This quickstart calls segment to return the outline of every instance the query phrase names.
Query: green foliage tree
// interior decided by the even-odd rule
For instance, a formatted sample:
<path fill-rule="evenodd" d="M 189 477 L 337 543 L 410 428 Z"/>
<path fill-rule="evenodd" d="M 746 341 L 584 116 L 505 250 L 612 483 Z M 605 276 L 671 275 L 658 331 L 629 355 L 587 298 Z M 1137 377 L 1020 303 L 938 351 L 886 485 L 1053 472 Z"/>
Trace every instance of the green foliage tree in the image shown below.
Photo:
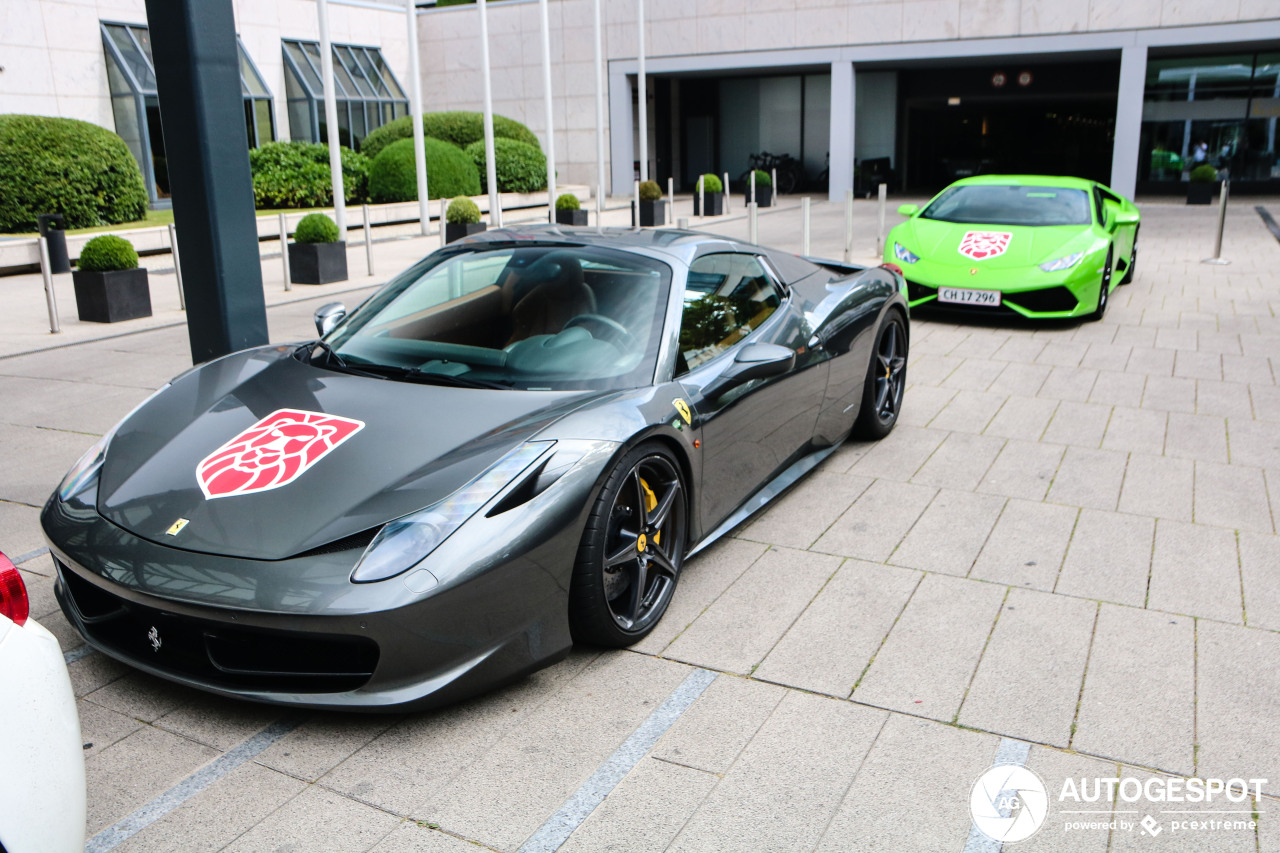
<path fill-rule="evenodd" d="M 704 194 L 720 193 L 723 192 L 723 185 L 721 180 L 718 176 L 709 173 L 700 176 L 698 183 L 703 189 Z M 695 192 L 697 191 L 697 187 L 695 187 Z"/>
<path fill-rule="evenodd" d="M 482 113 L 461 111 L 425 113 L 422 118 L 424 135 L 429 138 L 439 139 L 463 148 L 484 138 Z M 405 116 L 373 130 L 362 142 L 362 152 L 372 160 L 386 147 L 393 142 L 411 137 L 412 116 Z M 494 115 L 494 136 L 523 142 L 541 150 L 537 136 L 527 127 L 521 123 L 500 115 Z"/>
<path fill-rule="evenodd" d="M 471 199 L 463 197 L 453 198 L 446 211 L 446 222 L 454 224 L 472 224 L 480 221 L 480 211 L 478 207 Z"/>
<path fill-rule="evenodd" d="M 434 139 L 425 139 L 425 148 L 429 199 L 481 194 L 481 184 L 479 174 L 473 161 L 460 149 L 449 143 Z M 370 168 L 369 187 L 372 200 L 381 203 L 417 200 L 416 171 L 412 139 L 406 138 L 390 144 L 375 157 Z"/>
<path fill-rule="evenodd" d="M 316 213 L 306 215 L 300 220 L 295 230 L 294 238 L 296 243 L 302 244 L 329 243 L 337 242 L 340 238 L 339 230 L 335 222 L 325 214 Z"/>
<path fill-rule="evenodd" d="M 540 149 L 512 139 L 494 138 L 495 158 L 495 174 L 500 192 L 530 193 L 545 190 L 547 185 L 546 158 Z M 477 141 L 467 146 L 465 152 L 475 162 L 481 181 L 481 192 L 488 192 L 485 146 L 483 141 Z"/>
<path fill-rule="evenodd" d="M 639 197 L 641 201 L 650 202 L 654 202 L 662 199 L 662 191 L 658 183 L 652 180 L 641 182 L 639 186 Z"/>
<path fill-rule="evenodd" d="M 77 263 L 78 268 L 85 271 L 103 272 L 134 269 L 138 267 L 138 256 L 133 246 L 128 240 L 113 234 L 104 234 L 91 239 L 82 247 Z"/>
<path fill-rule="evenodd" d="M 249 152 L 256 208 L 286 208 L 328 207 L 333 204 L 328 145 L 293 141 L 265 143 Z M 368 198 L 369 159 L 343 146 L 340 150 L 343 175 L 344 198 L 347 203 L 362 203 Z"/>
<path fill-rule="evenodd" d="M 575 211 L 581 209 L 580 201 L 574 194 L 566 193 L 557 197 L 555 204 L 556 210 Z"/>

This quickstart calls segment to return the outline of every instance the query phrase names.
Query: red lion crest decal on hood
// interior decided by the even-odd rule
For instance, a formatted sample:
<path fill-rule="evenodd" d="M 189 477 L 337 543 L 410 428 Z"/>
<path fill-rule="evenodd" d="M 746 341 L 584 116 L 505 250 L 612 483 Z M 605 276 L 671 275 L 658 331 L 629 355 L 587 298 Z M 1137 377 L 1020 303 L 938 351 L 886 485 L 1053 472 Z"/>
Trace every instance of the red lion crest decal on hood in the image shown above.
<path fill-rule="evenodd" d="M 959 253 L 975 261 L 979 261 L 995 257 L 1004 253 L 1010 244 L 1013 235 L 1009 232 L 985 231 L 970 231 L 965 233 L 960 242 L 958 249 Z"/>
<path fill-rule="evenodd" d="M 196 473 L 201 489 L 207 499 L 261 492 L 289 484 L 365 426 L 362 421 L 326 414 L 289 409 L 281 409 L 265 417 L 224 444 L 199 463 Z"/>

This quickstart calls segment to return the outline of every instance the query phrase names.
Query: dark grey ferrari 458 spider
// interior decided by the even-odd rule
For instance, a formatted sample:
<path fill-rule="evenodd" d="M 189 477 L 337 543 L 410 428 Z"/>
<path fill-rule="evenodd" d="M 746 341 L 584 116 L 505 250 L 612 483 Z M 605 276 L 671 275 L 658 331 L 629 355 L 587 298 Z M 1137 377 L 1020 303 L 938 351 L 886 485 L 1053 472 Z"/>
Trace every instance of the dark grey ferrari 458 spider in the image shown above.
<path fill-rule="evenodd" d="M 66 616 L 92 646 L 139 669 L 201 689 L 260 701 L 352 709 L 423 708 L 456 701 L 559 660 L 576 642 L 621 648 L 647 635 L 669 607 L 686 560 L 777 496 L 849 437 L 880 439 L 894 427 L 902 403 L 909 334 L 904 279 L 891 265 L 863 270 L 688 231 L 533 227 L 488 231 L 435 252 L 391 281 L 349 314 L 335 303 L 317 311 L 318 341 L 245 350 L 196 367 L 159 390 L 84 455 L 45 505 L 41 520 L 58 569 L 56 593 Z"/>

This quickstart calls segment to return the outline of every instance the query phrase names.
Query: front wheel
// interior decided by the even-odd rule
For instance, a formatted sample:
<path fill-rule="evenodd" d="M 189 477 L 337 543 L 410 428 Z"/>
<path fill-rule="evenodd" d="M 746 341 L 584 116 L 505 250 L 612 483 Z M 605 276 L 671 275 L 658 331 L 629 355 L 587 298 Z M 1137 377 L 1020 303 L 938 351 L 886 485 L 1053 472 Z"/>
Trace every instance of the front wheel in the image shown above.
<path fill-rule="evenodd" d="M 675 590 L 683 560 L 687 536 L 687 492 L 680 466 L 672 453 L 660 444 L 648 443 L 634 448 L 618 463 L 605 482 L 589 518 L 580 544 L 570 589 L 570 625 L 574 641 L 609 647 L 627 647 L 648 635 L 665 613 Z"/>
<path fill-rule="evenodd" d="M 896 425 L 904 394 L 908 352 L 908 341 L 906 327 L 901 315 L 893 310 L 878 331 L 876 345 L 868 369 L 860 411 L 852 433 L 857 438 L 877 440 L 887 436 Z"/>
<path fill-rule="evenodd" d="M 1100 320 L 1104 317 L 1109 301 L 1109 294 L 1111 287 L 1114 245 L 1108 250 L 1102 275 L 1096 309 L 1089 316 L 1089 320 L 1094 321 Z"/>
<path fill-rule="evenodd" d="M 1125 273 L 1120 282 L 1121 286 L 1131 283 L 1136 275 L 1136 267 L 1138 256 L 1138 229 L 1135 228 L 1134 239 L 1131 249 L 1130 258 Z"/>

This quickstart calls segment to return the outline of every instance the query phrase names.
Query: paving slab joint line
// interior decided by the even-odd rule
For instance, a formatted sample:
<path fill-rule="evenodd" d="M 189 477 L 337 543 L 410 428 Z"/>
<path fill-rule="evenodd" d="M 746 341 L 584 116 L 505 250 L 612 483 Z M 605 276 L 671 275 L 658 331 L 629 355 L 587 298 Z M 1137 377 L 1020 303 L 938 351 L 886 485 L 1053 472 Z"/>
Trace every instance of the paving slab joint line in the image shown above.
<path fill-rule="evenodd" d="M 647 754 L 662 736 L 720 674 L 697 667 L 665 700 L 555 813 L 519 848 L 519 853 L 550 853 L 559 849 L 569 837 L 605 799 L 634 766 Z"/>
<path fill-rule="evenodd" d="M 304 721 L 305 717 L 290 715 L 271 724 L 248 739 L 203 767 L 117 823 L 99 832 L 86 842 L 85 853 L 106 853 L 174 810 L 240 766 L 258 755 L 293 730 Z"/>
<path fill-rule="evenodd" d="M 1005 765 L 1024 766 L 1029 755 L 1030 744 L 1002 736 L 992 767 Z M 979 830 L 975 823 L 971 825 L 963 853 L 1000 853 L 1003 843 L 990 838 Z M 1009 817 L 1012 809 L 1001 809 L 1001 816 Z"/>
<path fill-rule="evenodd" d="M 12 558 L 12 563 L 16 566 L 45 555 L 49 553 L 49 547 L 41 547 L 16 557 Z"/>

